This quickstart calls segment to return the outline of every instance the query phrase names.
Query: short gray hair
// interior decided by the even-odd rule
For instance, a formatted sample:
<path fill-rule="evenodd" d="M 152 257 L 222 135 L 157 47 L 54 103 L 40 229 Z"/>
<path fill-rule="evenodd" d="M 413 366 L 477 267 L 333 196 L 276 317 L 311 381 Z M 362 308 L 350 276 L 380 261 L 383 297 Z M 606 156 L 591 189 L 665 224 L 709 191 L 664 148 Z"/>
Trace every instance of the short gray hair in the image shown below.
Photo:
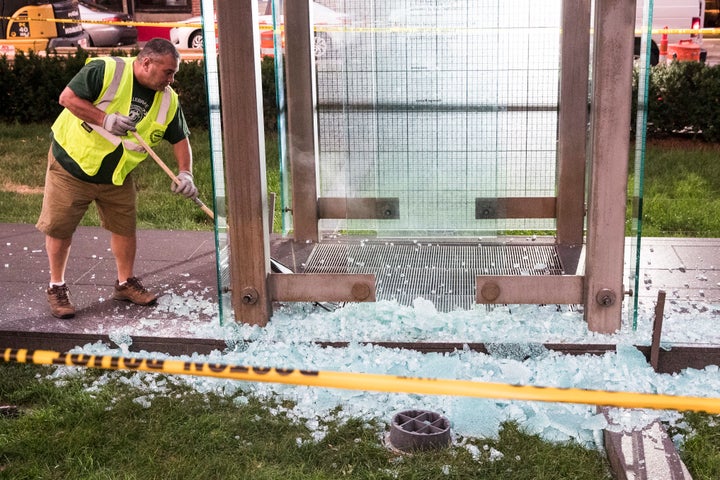
<path fill-rule="evenodd" d="M 176 48 L 169 40 L 162 38 L 153 38 L 147 42 L 139 53 L 137 58 L 141 59 L 147 57 L 152 59 L 156 57 L 171 55 L 177 60 L 180 60 L 180 55 Z"/>

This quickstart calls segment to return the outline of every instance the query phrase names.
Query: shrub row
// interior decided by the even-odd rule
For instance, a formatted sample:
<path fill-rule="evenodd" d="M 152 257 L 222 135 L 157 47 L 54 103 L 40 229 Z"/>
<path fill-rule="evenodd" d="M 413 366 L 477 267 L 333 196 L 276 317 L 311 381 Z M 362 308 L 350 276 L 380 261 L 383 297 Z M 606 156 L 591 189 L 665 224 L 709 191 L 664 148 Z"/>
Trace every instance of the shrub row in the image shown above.
<path fill-rule="evenodd" d="M 71 56 L 42 56 L 32 52 L 26 53 L 18 52 L 11 63 L 4 55 L 0 58 L 0 121 L 8 123 L 52 122 L 62 109 L 58 102 L 59 94 L 85 63 L 90 54 L 86 50 L 79 49 Z M 191 128 L 208 128 L 208 108 L 205 84 L 205 69 L 203 61 L 181 62 L 174 86 L 178 93 L 187 122 Z M 276 126 L 276 114 L 274 59 L 266 56 L 262 63 L 262 84 L 264 101 L 265 129 L 275 130 Z M 133 55 L 138 52 L 114 51 L 109 54 L 116 56 Z"/>
<path fill-rule="evenodd" d="M 648 137 L 656 137 L 682 133 L 710 142 L 720 142 L 720 66 L 709 66 L 695 62 L 674 62 L 669 64 L 652 67 L 648 90 Z M 79 48 L 72 56 L 40 56 L 34 53 L 17 53 L 13 63 L 0 56 L 0 121 L 25 123 L 34 122 L 52 122 L 61 109 L 57 101 L 60 92 L 85 62 L 89 53 Z M 174 85 L 179 95 L 186 118 L 191 128 L 208 127 L 208 111 L 205 84 L 205 70 L 203 61 L 182 62 Z M 265 57 L 261 66 L 265 124 L 266 130 L 275 131 L 277 113 L 275 85 L 274 58 Z M 636 70 L 633 93 L 633 98 L 637 98 L 638 75 Z M 122 55 L 128 52 L 117 51 L 110 54 Z M 633 114 L 636 110 L 636 105 L 633 101 Z"/>
<path fill-rule="evenodd" d="M 76 55 L 67 58 L 56 56 L 42 57 L 32 52 L 27 55 L 18 52 L 11 64 L 5 56 L 0 57 L 0 106 L 0 119 L 5 122 L 18 122 L 23 123 L 52 121 L 62 109 L 58 103 L 58 97 L 63 88 L 81 67 L 87 57 L 87 53 L 79 50 Z"/>
<path fill-rule="evenodd" d="M 675 62 L 659 65 L 652 68 L 648 85 L 648 98 L 647 102 L 648 122 L 647 133 L 649 137 L 659 137 L 677 134 L 687 134 L 708 142 L 720 142 L 720 65 L 710 66 L 697 62 Z M 634 90 L 635 99 L 638 93 Z"/>

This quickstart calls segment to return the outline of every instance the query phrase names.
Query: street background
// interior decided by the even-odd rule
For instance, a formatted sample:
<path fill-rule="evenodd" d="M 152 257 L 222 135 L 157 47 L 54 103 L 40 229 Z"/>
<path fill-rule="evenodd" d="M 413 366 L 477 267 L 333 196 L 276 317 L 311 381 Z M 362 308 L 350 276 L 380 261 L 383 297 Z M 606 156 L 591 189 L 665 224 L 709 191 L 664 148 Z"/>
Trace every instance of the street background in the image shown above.
<path fill-rule="evenodd" d="M 706 63 L 711 66 L 720 63 L 720 38 L 703 38 L 703 46 L 707 51 L 707 58 Z"/>

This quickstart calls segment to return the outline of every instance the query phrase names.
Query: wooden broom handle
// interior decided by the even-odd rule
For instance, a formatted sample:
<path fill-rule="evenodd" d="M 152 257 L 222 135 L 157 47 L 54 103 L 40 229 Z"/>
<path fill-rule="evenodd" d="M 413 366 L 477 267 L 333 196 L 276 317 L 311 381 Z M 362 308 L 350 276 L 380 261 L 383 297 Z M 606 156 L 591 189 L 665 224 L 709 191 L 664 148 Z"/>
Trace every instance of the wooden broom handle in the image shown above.
<path fill-rule="evenodd" d="M 139 144 L 155 161 L 176 184 L 181 185 L 180 181 L 174 173 L 144 140 L 136 131 L 131 131 Z M 196 196 L 193 200 L 210 218 L 214 220 L 214 212 L 209 208 Z"/>

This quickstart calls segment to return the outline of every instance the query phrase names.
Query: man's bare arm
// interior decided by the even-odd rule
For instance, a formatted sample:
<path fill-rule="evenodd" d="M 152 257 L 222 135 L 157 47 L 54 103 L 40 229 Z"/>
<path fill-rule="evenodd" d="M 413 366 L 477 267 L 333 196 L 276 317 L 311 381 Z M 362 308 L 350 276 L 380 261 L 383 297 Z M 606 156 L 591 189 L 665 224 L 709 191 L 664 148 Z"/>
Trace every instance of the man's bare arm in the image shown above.
<path fill-rule="evenodd" d="M 76 95 L 74 91 L 67 86 L 61 93 L 59 99 L 60 105 L 66 108 L 77 117 L 82 120 L 95 125 L 103 125 L 106 113 L 99 109 L 91 102 Z"/>
<path fill-rule="evenodd" d="M 178 165 L 178 171 L 185 171 L 192 173 L 193 164 L 192 159 L 192 152 L 189 140 L 187 137 L 182 140 L 178 142 L 173 145 L 173 152 Z"/>

